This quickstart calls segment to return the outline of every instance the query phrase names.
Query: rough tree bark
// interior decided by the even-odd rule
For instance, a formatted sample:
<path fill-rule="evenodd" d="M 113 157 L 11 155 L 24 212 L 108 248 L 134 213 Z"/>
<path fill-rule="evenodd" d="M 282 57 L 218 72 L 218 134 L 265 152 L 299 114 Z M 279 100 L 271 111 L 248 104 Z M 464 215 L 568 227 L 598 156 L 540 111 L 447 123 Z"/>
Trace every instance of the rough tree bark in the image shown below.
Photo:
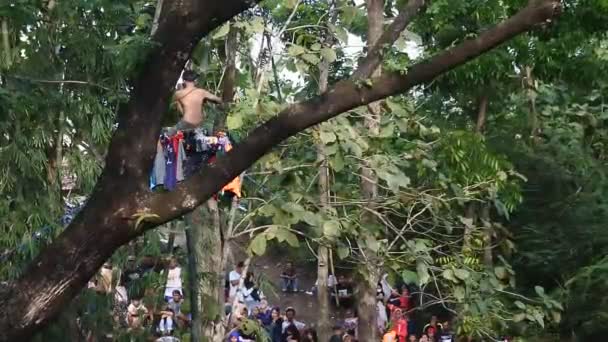
<path fill-rule="evenodd" d="M 361 276 L 356 287 L 357 292 L 356 309 L 358 316 L 358 338 L 364 341 L 370 341 L 377 340 L 376 307 L 376 285 L 380 277 L 381 262 L 376 251 L 370 249 L 363 245 L 359 245 L 361 252 L 364 257 L 358 271 Z M 373 52 L 373 48 L 383 33 L 384 11 L 384 0 L 367 0 L 368 30 L 367 50 Z M 361 169 L 361 181 L 360 188 L 363 201 L 368 209 L 374 210 L 378 195 L 377 176 L 371 167 L 364 162 Z M 381 114 L 381 105 L 378 101 L 368 104 L 368 114 L 363 122 L 371 137 L 377 136 L 379 132 L 379 125 Z M 361 221 L 364 225 L 373 223 L 374 218 L 365 210 Z M 382 72 L 381 66 L 377 66 L 372 73 L 372 77 L 379 77 Z M 418 2 L 413 0 L 412 3 Z"/>
<path fill-rule="evenodd" d="M 20 278 L 0 290 L 0 341 L 25 340 L 53 319 L 68 301 L 73 298 L 115 250 L 144 232 L 183 215 L 193 210 L 280 142 L 307 128 L 329 119 L 351 109 L 407 90 L 416 85 L 428 82 L 440 75 L 496 47 L 508 40 L 559 14 L 562 5 L 556 0 L 534 1 L 512 17 L 476 37 L 411 67 L 405 74 L 391 72 L 372 79 L 370 87 L 361 87 L 352 78 L 339 82 L 322 95 L 289 106 L 275 117 L 252 131 L 246 139 L 214 164 L 203 168 L 200 173 L 179 185 L 175 191 L 167 193 L 151 193 L 148 188 L 148 177 L 156 150 L 156 143 L 161 126 L 161 117 L 166 110 L 176 81 L 194 46 L 204 35 L 255 3 L 255 1 L 237 0 L 214 1 L 208 0 L 184 0 L 164 4 L 157 32 L 153 40 L 159 43 L 149 52 L 138 76 L 134 78 L 130 100 L 119 108 L 118 125 L 109 147 L 104 170 L 86 205 L 61 235 L 35 258 Z M 379 44 L 386 43 L 381 38 Z"/>
<path fill-rule="evenodd" d="M 477 218 L 482 226 L 484 239 L 483 237 L 483 250 L 484 254 L 483 259 L 485 266 L 489 268 L 493 267 L 492 237 L 493 231 L 490 219 L 490 204 L 486 202 L 480 204 L 479 211 Z M 489 102 L 489 96 L 485 94 L 480 97 L 478 105 L 478 112 L 475 130 L 476 133 L 483 135 L 486 127 L 487 119 L 487 114 Z"/>
<path fill-rule="evenodd" d="M 329 265 L 329 247 L 323 243 L 318 246 L 317 275 L 317 298 L 319 313 L 317 324 L 319 337 L 320 341 L 329 341 L 331 330 L 329 319 L 329 298 L 328 287 Z M 319 178 L 318 182 L 319 198 L 319 205 L 324 213 L 328 212 L 330 206 L 329 199 L 330 184 L 329 171 L 329 167 L 323 143 L 319 142 L 317 146 L 317 161 L 320 163 L 319 168 Z M 329 64 L 324 60 L 319 65 L 319 82 L 318 89 L 320 94 L 324 93 L 327 89 L 329 72 Z"/>

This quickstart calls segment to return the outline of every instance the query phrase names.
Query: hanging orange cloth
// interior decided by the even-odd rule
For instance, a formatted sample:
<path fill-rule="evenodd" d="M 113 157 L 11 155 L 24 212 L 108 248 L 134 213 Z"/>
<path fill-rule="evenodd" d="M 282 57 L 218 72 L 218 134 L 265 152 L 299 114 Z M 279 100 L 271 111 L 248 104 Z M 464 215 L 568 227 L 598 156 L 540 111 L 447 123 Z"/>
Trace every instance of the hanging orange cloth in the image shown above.
<path fill-rule="evenodd" d="M 242 186 L 240 177 L 236 177 L 230 182 L 222 188 L 222 191 L 226 192 L 230 192 L 232 193 L 239 198 L 241 198 L 241 188 Z M 229 152 L 232 148 L 232 146 L 229 142 L 225 147 L 225 152 Z"/>

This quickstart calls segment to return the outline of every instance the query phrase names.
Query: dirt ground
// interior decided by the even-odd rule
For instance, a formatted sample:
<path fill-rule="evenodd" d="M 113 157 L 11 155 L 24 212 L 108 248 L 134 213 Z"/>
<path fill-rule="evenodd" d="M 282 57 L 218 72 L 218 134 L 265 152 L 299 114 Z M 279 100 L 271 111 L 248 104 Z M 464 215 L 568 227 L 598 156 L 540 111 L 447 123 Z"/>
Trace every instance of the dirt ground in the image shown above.
<path fill-rule="evenodd" d="M 298 272 L 299 292 L 295 293 L 285 293 L 281 292 L 281 282 L 280 275 L 285 261 L 279 260 L 275 257 L 271 256 L 262 256 L 252 260 L 250 267 L 256 274 L 263 274 L 265 279 L 271 282 L 276 290 L 271 293 L 265 293 L 270 306 L 279 306 L 283 311 L 288 307 L 293 307 L 296 311 L 296 319 L 304 323 L 308 326 L 315 326 L 318 319 L 317 300 L 316 296 L 304 293 L 310 291 L 316 280 L 316 270 L 312 263 L 304 264 L 295 264 L 296 268 Z M 342 312 L 330 304 L 330 312 L 332 323 L 337 320 L 342 316 Z"/>

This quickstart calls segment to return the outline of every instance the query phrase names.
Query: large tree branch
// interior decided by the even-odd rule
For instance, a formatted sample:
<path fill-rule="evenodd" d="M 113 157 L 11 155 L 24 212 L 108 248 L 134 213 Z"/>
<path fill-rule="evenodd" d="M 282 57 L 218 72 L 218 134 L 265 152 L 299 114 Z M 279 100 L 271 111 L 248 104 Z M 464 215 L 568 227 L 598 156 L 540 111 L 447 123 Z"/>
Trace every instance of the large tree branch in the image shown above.
<path fill-rule="evenodd" d="M 444 52 L 411 67 L 405 75 L 398 73 L 386 73 L 379 77 L 373 78 L 371 87 L 361 86 L 353 79 L 340 82 L 324 94 L 304 102 L 291 105 L 276 116 L 251 132 L 245 140 L 225 156 L 218 158 L 217 162 L 202 169 L 200 173 L 183 183 L 173 192 L 154 195 L 140 209 L 160 216 L 150 227 L 169 221 L 190 211 L 206 200 L 232 179 L 238 175 L 280 142 L 307 128 L 327 120 L 341 113 L 386 97 L 404 92 L 413 87 L 430 81 L 448 71 L 498 46 L 512 38 L 552 18 L 562 10 L 558 0 L 536 0 L 507 20 L 479 35 L 476 39 L 468 40 Z"/>

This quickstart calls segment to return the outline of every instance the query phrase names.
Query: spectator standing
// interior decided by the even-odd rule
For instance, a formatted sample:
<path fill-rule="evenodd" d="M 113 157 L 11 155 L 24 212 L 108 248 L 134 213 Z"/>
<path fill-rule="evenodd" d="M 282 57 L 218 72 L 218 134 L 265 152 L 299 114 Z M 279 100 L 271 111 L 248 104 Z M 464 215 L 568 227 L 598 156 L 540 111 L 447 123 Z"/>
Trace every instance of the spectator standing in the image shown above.
<path fill-rule="evenodd" d="M 282 272 L 280 277 L 281 277 L 283 285 L 282 286 L 282 291 L 285 292 L 289 291 L 298 292 L 298 282 L 297 273 L 293 263 L 287 262 L 285 267 Z"/>
<path fill-rule="evenodd" d="M 405 318 L 401 309 L 398 308 L 393 311 L 392 322 L 393 326 L 396 333 L 398 342 L 405 342 L 408 334 L 407 324 L 407 320 Z"/>
<path fill-rule="evenodd" d="M 281 316 L 280 308 L 276 307 L 271 310 L 271 322 L 265 327 L 270 336 L 272 342 L 281 342 L 283 330 L 283 319 Z"/>
<path fill-rule="evenodd" d="M 232 303 L 237 293 L 239 288 L 243 270 L 244 266 L 244 262 L 240 261 L 242 262 L 237 263 L 235 270 L 231 271 L 229 274 L 229 290 L 228 303 Z"/>
<path fill-rule="evenodd" d="M 382 335 L 385 331 L 388 320 L 387 311 L 383 301 L 383 296 L 379 295 L 377 299 L 377 324 L 378 332 Z"/>
<path fill-rule="evenodd" d="M 344 335 L 344 331 L 342 326 L 341 325 L 337 325 L 333 327 L 333 334 L 331 337 L 329 342 L 341 342 L 342 340 L 342 336 Z"/>
<path fill-rule="evenodd" d="M 125 278 L 125 286 L 130 288 L 132 284 L 137 282 L 142 276 L 142 272 L 136 264 L 136 260 L 135 256 L 128 256 L 123 277 Z"/>
<path fill-rule="evenodd" d="M 178 291 L 183 294 L 181 274 L 182 269 L 179 266 L 176 257 L 171 257 L 169 264 L 169 268 L 167 274 L 167 279 L 166 286 L 164 294 L 165 298 L 165 301 L 169 302 L 173 296 L 173 291 Z"/>
<path fill-rule="evenodd" d="M 293 324 L 291 324 L 286 327 L 284 334 L 283 339 L 286 342 L 301 342 L 301 336 L 298 328 Z"/>
<path fill-rule="evenodd" d="M 296 320 L 295 321 L 296 312 L 294 308 L 292 307 L 288 307 L 285 312 L 285 319 L 283 322 L 282 329 L 284 334 L 287 327 L 288 327 L 292 325 L 296 327 L 299 331 L 305 328 L 305 324 Z"/>
<path fill-rule="evenodd" d="M 262 324 L 263 326 L 267 326 L 271 324 L 272 320 L 272 311 L 268 306 L 267 300 L 266 299 L 262 299 L 259 306 L 258 307 L 259 311 L 256 317 Z"/>
<path fill-rule="evenodd" d="M 443 327 L 441 323 L 438 323 L 438 319 L 436 315 L 432 315 L 429 323 L 425 325 L 423 329 L 423 333 L 428 336 L 431 331 L 433 334 L 433 336 L 437 336 L 439 334 Z"/>
<path fill-rule="evenodd" d="M 113 276 L 112 265 L 110 261 L 106 261 L 103 265 L 100 271 L 98 279 L 96 283 L 96 291 L 101 294 L 108 294 L 112 293 L 112 280 Z"/>
<path fill-rule="evenodd" d="M 345 319 L 343 324 L 345 332 L 348 334 L 356 338 L 358 335 L 357 336 L 358 328 L 358 319 L 354 314 L 353 310 L 349 309 L 347 309 L 345 315 Z"/>
<path fill-rule="evenodd" d="M 448 321 L 447 321 L 443 323 L 442 328 L 443 328 L 437 335 L 437 342 L 454 342 L 455 340 L 454 334 L 452 333 L 450 325 Z"/>
<path fill-rule="evenodd" d="M 121 278 L 118 285 L 115 288 L 114 298 L 113 313 L 114 320 L 117 326 L 122 328 L 126 327 L 127 323 L 128 298 L 127 290 L 125 286 L 125 278 Z"/>
<path fill-rule="evenodd" d="M 340 275 L 337 282 L 336 289 L 337 294 L 340 306 L 348 307 L 352 306 L 353 302 L 354 289 L 351 283 L 342 275 Z M 332 295 L 336 295 L 332 293 Z"/>
<path fill-rule="evenodd" d="M 318 342 L 318 338 L 316 330 L 312 329 L 313 328 L 309 328 L 304 331 L 302 339 L 302 342 Z"/>

